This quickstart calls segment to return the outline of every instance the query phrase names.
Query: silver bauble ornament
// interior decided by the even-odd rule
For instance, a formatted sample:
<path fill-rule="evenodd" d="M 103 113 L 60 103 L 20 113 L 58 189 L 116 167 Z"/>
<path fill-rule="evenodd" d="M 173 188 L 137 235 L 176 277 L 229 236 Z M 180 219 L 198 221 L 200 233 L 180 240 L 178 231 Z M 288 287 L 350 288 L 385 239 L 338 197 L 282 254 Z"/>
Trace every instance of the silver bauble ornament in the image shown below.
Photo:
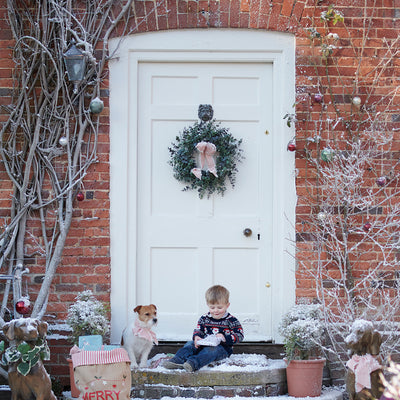
<path fill-rule="evenodd" d="M 68 144 L 68 140 L 67 137 L 64 136 L 60 137 L 59 142 L 59 144 L 62 146 L 66 146 Z"/>
<path fill-rule="evenodd" d="M 99 114 L 104 108 L 104 103 L 99 97 L 95 97 L 90 103 L 89 107 L 91 112 L 95 114 Z"/>
<path fill-rule="evenodd" d="M 317 217 L 320 222 L 324 222 L 327 217 L 327 214 L 323 211 L 322 211 L 318 213 Z"/>
<path fill-rule="evenodd" d="M 321 152 L 320 156 L 323 161 L 328 162 L 332 161 L 334 155 L 334 151 L 332 149 L 328 148 L 324 148 Z"/>

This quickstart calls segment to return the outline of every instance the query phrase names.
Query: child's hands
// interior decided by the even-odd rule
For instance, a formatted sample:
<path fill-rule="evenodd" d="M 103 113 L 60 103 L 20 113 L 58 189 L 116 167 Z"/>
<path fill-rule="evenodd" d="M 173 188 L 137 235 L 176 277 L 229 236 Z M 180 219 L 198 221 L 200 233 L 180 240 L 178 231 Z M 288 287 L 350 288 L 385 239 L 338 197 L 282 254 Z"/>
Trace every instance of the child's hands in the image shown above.
<path fill-rule="evenodd" d="M 203 338 L 199 337 L 201 336 L 195 336 L 194 339 L 194 346 L 197 348 L 201 347 L 200 346 L 200 345 L 196 343 Z"/>
<path fill-rule="evenodd" d="M 221 339 L 222 342 L 226 342 L 225 336 L 223 334 L 219 333 L 215 335 L 217 336 L 216 337 Z"/>

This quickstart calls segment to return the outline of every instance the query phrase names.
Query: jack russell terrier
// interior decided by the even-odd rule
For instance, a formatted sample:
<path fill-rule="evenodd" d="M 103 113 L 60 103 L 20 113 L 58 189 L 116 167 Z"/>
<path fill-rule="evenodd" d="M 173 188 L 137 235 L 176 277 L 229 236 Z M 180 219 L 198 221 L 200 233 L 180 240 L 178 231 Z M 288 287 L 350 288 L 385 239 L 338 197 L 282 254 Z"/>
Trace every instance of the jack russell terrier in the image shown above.
<path fill-rule="evenodd" d="M 121 343 L 127 352 L 131 361 L 131 369 L 139 368 L 146 368 L 149 354 L 154 344 L 157 345 L 158 343 L 155 333 L 150 329 L 157 324 L 157 307 L 153 304 L 144 306 L 138 305 L 133 311 L 138 315 L 134 322 L 127 326 L 123 331 Z"/>

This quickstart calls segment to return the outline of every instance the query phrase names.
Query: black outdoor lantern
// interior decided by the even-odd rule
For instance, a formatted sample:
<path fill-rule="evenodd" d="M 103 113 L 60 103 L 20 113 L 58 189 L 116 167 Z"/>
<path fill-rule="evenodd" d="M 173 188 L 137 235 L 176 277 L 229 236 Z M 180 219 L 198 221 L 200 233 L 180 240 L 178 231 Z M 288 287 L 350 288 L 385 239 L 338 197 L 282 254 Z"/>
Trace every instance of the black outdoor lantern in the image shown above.
<path fill-rule="evenodd" d="M 78 82 L 82 81 L 84 76 L 86 63 L 86 58 L 82 51 L 78 49 L 75 45 L 75 41 L 72 39 L 70 48 L 64 53 L 64 60 L 69 80 L 74 83 L 74 93 L 77 93 L 77 86 Z"/>

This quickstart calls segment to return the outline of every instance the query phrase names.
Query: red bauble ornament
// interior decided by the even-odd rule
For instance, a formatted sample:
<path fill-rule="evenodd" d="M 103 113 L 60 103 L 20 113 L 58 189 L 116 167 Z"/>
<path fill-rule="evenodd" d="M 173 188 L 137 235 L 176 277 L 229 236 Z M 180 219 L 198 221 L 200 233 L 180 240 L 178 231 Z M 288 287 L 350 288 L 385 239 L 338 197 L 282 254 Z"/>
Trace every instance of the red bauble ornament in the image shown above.
<path fill-rule="evenodd" d="M 378 177 L 376 181 L 377 185 L 381 187 L 385 186 L 387 182 L 386 177 L 382 176 L 383 177 Z"/>
<path fill-rule="evenodd" d="M 363 229 L 366 233 L 367 232 L 371 229 L 372 224 L 371 226 L 371 223 L 368 222 L 364 224 Z"/>
<path fill-rule="evenodd" d="M 31 307 L 29 299 L 25 298 L 23 299 L 21 299 L 16 302 L 15 307 L 16 312 L 22 315 L 25 315 L 31 312 Z"/>
<path fill-rule="evenodd" d="M 82 192 L 78 192 L 76 196 L 77 200 L 79 201 L 83 201 L 84 199 L 84 194 Z"/>
<path fill-rule="evenodd" d="M 314 95 L 314 102 L 317 103 L 322 103 L 323 99 L 323 98 L 322 94 L 318 93 Z"/>
<path fill-rule="evenodd" d="M 287 150 L 293 152 L 296 150 L 296 145 L 294 141 L 290 141 L 287 146 Z"/>

